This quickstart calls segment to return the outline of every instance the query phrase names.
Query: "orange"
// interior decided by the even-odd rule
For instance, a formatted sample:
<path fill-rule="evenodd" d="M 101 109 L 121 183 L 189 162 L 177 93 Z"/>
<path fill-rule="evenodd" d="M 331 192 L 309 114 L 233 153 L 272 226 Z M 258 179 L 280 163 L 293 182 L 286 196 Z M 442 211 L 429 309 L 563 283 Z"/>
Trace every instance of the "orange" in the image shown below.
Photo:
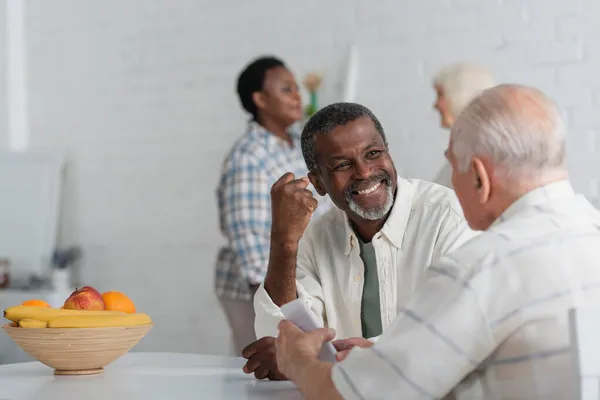
<path fill-rule="evenodd" d="M 52 306 L 45 301 L 37 299 L 30 299 L 32 300 L 27 300 L 22 303 L 23 306 L 34 306 L 50 308 Z"/>
<path fill-rule="evenodd" d="M 127 313 L 135 313 L 136 309 L 134 304 L 132 300 L 124 294 L 120 292 L 116 291 L 111 291 L 101 294 L 104 301 L 106 310 L 115 311 L 119 311 Z"/>

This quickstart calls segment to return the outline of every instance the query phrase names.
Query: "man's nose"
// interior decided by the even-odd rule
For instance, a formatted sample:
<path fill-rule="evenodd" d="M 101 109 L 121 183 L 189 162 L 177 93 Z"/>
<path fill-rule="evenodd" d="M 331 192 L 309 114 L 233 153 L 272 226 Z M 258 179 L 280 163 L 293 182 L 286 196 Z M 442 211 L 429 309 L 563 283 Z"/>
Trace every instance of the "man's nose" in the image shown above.
<path fill-rule="evenodd" d="M 355 164 L 355 169 L 354 174 L 356 179 L 366 179 L 370 177 L 372 173 L 373 168 L 367 163 L 364 162 L 360 162 Z"/>

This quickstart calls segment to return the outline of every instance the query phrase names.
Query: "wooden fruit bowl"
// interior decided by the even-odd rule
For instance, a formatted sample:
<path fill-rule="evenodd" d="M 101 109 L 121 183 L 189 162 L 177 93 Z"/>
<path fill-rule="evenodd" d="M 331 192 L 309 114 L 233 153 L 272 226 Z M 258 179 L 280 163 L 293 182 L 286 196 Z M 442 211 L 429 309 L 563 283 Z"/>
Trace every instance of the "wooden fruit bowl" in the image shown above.
<path fill-rule="evenodd" d="M 149 332 L 153 324 L 135 326 L 100 328 L 24 328 L 5 325 L 1 328 L 24 350 L 40 362 L 54 369 L 54 375 L 82 375 L 102 373 L 104 367 L 128 352 L 132 348 Z"/>

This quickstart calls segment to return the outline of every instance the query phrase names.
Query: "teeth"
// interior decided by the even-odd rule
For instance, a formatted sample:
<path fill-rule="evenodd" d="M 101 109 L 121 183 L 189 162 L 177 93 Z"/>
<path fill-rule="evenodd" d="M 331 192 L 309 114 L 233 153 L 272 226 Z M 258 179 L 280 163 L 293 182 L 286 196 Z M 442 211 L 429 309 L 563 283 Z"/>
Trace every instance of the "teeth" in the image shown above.
<path fill-rule="evenodd" d="M 381 184 L 381 182 L 379 182 L 371 187 L 363 190 L 357 191 L 358 194 L 363 195 L 368 194 L 376 190 Z"/>

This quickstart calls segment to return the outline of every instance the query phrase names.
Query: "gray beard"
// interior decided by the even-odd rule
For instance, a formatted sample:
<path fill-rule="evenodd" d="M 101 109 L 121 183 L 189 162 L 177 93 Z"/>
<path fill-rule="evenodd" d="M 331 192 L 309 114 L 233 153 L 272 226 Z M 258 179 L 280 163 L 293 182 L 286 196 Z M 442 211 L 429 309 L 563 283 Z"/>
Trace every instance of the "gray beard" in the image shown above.
<path fill-rule="evenodd" d="M 378 207 L 369 209 L 364 209 L 357 204 L 351 196 L 347 198 L 348 203 L 351 210 L 360 217 L 367 220 L 379 220 L 384 218 L 392 208 L 394 200 L 393 196 L 392 187 L 388 182 L 383 182 L 386 186 L 386 202 L 382 205 Z"/>

